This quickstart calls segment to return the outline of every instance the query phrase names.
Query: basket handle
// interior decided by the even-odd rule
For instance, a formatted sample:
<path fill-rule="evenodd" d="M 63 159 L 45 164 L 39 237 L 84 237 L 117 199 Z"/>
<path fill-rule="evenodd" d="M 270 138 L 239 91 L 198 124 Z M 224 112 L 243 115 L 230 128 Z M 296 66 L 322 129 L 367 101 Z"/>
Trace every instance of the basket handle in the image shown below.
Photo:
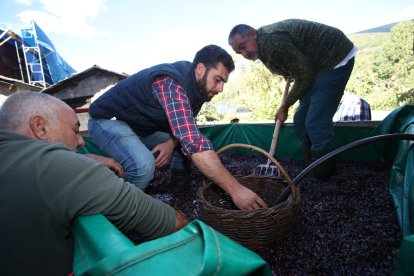
<path fill-rule="evenodd" d="M 298 195 L 298 192 L 296 186 L 289 175 L 276 159 L 267 152 L 262 149 L 252 145 L 238 143 L 234 143 L 223 147 L 216 152 L 217 154 L 218 155 L 232 148 L 243 148 L 256 151 L 264 155 L 278 168 L 281 173 L 286 179 L 291 190 L 292 194 L 292 195 L 295 199 Z M 207 189 L 207 181 L 205 177 L 203 179 L 203 187 Z"/>

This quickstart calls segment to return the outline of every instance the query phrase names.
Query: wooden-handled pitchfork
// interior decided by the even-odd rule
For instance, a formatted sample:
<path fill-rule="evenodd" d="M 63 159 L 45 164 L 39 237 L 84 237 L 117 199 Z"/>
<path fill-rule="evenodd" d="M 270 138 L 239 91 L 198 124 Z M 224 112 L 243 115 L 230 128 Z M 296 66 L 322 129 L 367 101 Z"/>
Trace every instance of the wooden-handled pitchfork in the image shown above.
<path fill-rule="evenodd" d="M 279 178 L 280 174 L 279 170 L 276 166 L 272 165 L 271 166 L 271 161 L 272 160 L 268 159 L 266 164 L 261 164 L 257 166 L 260 175 L 278 176 Z M 269 153 L 270 156 L 274 156 L 278 139 L 279 134 L 282 123 L 279 119 L 276 122 Z M 284 102 L 287 95 L 290 87 L 291 80 L 289 77 L 286 79 L 286 83 L 284 91 L 282 98 L 282 103 Z"/>

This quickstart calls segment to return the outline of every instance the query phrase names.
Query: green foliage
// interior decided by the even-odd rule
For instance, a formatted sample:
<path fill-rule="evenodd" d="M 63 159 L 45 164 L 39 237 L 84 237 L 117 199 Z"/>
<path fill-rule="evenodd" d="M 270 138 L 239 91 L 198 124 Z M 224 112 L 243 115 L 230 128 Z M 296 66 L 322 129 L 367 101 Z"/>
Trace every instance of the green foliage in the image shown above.
<path fill-rule="evenodd" d="M 346 88 L 363 98 L 371 104 L 372 109 L 383 110 L 392 110 L 402 105 L 414 103 L 413 93 L 412 90 L 414 86 L 414 68 L 413 41 L 414 23 L 411 21 L 407 21 L 397 24 L 392 28 L 390 33 L 360 35 L 360 37 L 354 35 L 350 37 L 359 49 L 354 70 L 350 80 Z"/>
<path fill-rule="evenodd" d="M 253 118 L 259 120 L 269 120 L 273 119 L 279 102 L 281 101 L 281 97 L 282 91 L 279 86 L 282 79 L 280 76 L 276 76 L 270 73 L 268 69 L 259 61 L 255 62 L 252 62 L 250 66 L 243 75 L 244 76 L 243 81 L 247 93 L 252 101 L 248 101 L 248 107 L 253 113 Z"/>
<path fill-rule="evenodd" d="M 413 98 L 409 96 L 410 92 L 414 86 L 414 66 L 413 41 L 414 23 L 411 21 L 405 21 L 393 27 L 389 36 L 384 42 L 383 51 L 377 53 L 373 70 L 377 72 L 378 76 L 384 83 L 385 89 L 391 91 L 395 96 L 396 103 L 398 106 L 413 102 Z"/>
<path fill-rule="evenodd" d="M 208 102 L 204 104 L 202 108 L 198 114 L 196 118 L 196 121 L 199 123 L 211 122 L 215 121 L 219 121 L 224 118 L 223 114 L 219 113 L 214 105 Z"/>
<path fill-rule="evenodd" d="M 213 104 L 224 103 L 232 103 L 238 106 L 238 110 L 250 110 L 251 112 L 248 118 L 242 118 L 249 121 L 266 120 L 274 120 L 274 116 L 281 99 L 285 83 L 284 79 L 280 76 L 273 75 L 260 61 L 253 62 L 245 60 L 240 56 L 238 55 L 233 57 L 235 61 L 237 68 L 235 73 L 236 77 L 232 77 L 228 84 L 226 84 L 224 91 L 218 96 L 214 98 L 212 102 Z M 227 114 L 226 120 L 232 117 L 244 117 L 239 114 Z"/>
<path fill-rule="evenodd" d="M 365 52 L 374 52 L 380 49 L 381 47 L 382 41 L 390 34 L 388 33 L 362 33 L 358 34 L 352 34 L 347 37 L 358 47 L 360 51 L 362 50 Z"/>

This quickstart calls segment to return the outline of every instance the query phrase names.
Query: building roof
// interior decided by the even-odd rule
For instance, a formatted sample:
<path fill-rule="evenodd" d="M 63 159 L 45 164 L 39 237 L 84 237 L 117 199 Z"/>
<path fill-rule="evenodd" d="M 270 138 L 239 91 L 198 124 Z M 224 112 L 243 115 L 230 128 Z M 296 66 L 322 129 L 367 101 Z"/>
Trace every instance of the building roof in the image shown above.
<path fill-rule="evenodd" d="M 42 90 L 43 93 L 46 93 L 58 98 L 66 102 L 70 105 L 75 108 L 79 107 L 85 104 L 87 100 L 94 96 L 96 93 L 105 89 L 109 86 L 115 84 L 119 81 L 127 77 L 127 74 L 122 74 L 107 70 L 95 65 L 88 69 L 73 75 L 57 83 Z"/>

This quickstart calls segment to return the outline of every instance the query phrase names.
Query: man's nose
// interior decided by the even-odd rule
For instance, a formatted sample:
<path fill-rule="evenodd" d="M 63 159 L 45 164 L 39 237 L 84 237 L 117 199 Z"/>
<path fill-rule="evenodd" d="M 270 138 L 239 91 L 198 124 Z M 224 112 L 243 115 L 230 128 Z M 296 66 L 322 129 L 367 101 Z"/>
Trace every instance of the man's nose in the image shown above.
<path fill-rule="evenodd" d="M 240 53 L 243 57 L 247 59 L 247 51 L 243 50 L 241 51 L 240 52 Z"/>
<path fill-rule="evenodd" d="M 79 134 L 78 137 L 78 148 L 83 147 L 85 144 L 83 137 Z"/>

